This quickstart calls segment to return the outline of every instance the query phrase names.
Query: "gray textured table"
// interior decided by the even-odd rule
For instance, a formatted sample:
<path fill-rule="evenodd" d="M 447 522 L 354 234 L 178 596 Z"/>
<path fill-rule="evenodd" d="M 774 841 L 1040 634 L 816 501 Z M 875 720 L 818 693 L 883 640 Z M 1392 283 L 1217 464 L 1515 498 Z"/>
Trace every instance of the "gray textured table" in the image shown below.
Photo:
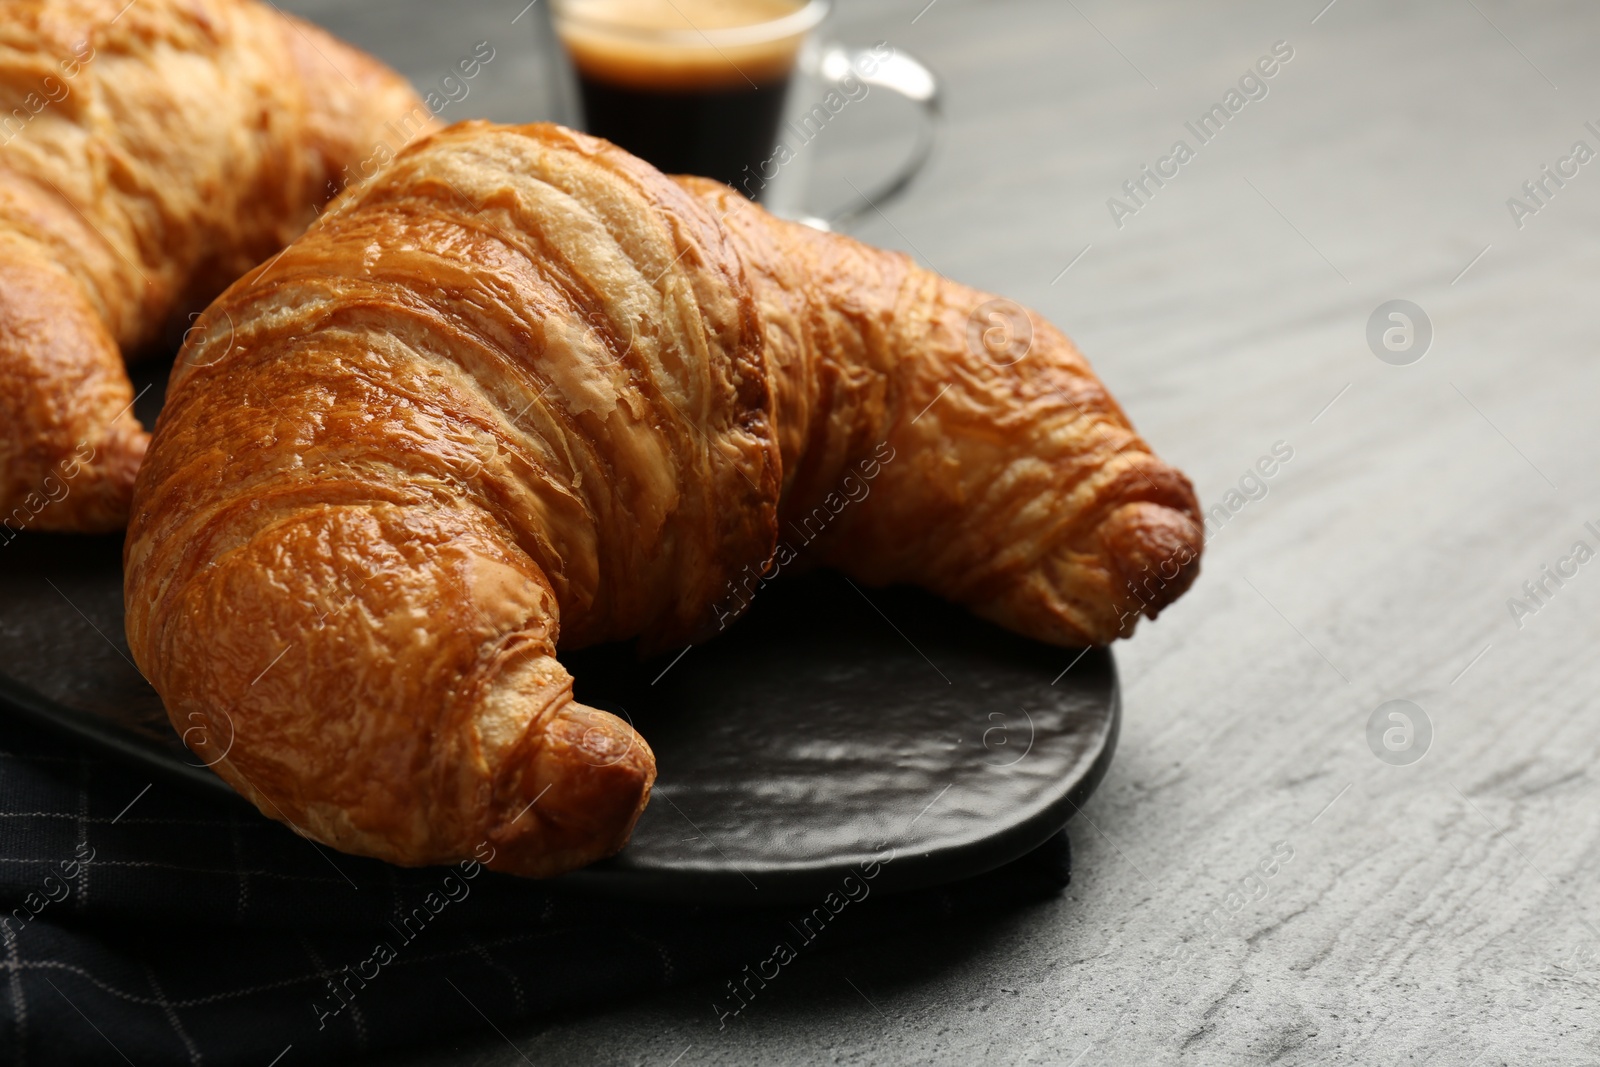
<path fill-rule="evenodd" d="M 1593 275 L 1600 266 L 1600 172 L 1573 143 L 1600 150 L 1595 44 L 1600 11 L 1572 0 L 1517 7 L 1505 0 L 1109 4 L 1107 0 L 854 0 L 834 17 L 844 38 L 889 41 L 924 57 L 948 82 L 948 126 L 937 158 L 909 197 L 859 226 L 863 239 L 906 249 L 941 271 L 1034 306 L 1072 333 L 1154 446 L 1192 475 L 1207 506 L 1221 506 L 1200 583 L 1164 618 L 1119 647 L 1128 710 L 1118 761 L 1074 829 L 1075 883 L 1059 901 L 976 925 L 861 950 L 810 955 L 722 1031 L 710 1007 L 718 982 L 416 1053 L 409 1064 L 618 1063 L 1325 1063 L 1471 1065 L 1599 1062 L 1600 927 L 1594 648 L 1600 571 L 1573 543 L 1600 550 L 1600 517 Z M 389 59 L 426 88 L 485 38 L 498 57 L 446 117 L 525 119 L 536 76 L 516 15 L 525 0 L 443 4 L 302 0 L 290 5 Z M 1377 359 L 1367 339 L 1369 316 L 1393 298 L 1421 306 L 1434 334 L 1424 359 L 1400 366 Z M 829 127 L 823 184 L 865 169 L 894 110 L 886 100 Z M 1187 130 L 1280 40 L 1294 52 L 1206 144 Z M 1404 722 L 1371 716 L 1387 700 L 1413 701 L 1411 749 L 1378 758 L 1406 741 Z M 1120 188 L 1146 165 L 1177 171 L 1134 201 Z M 1266 480 L 1247 475 L 1275 447 L 1293 454 Z M 1182 137 L 1194 158 L 1162 163 Z"/>

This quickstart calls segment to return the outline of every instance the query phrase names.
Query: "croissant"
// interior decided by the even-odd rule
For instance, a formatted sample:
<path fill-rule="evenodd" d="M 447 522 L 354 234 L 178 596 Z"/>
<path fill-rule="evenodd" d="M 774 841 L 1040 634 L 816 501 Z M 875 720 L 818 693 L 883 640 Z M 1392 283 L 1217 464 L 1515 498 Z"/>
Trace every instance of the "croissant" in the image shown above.
<path fill-rule="evenodd" d="M 396 74 L 323 32 L 252 0 L 7 0 L 0 15 L 0 520 L 11 530 L 111 531 L 123 528 L 147 436 L 131 410 L 135 398 L 123 361 L 177 334 L 184 311 L 202 306 L 223 287 L 299 234 L 346 177 L 435 123 L 431 113 Z"/>
<path fill-rule="evenodd" d="M 557 126 L 460 123 L 415 144 L 371 182 L 346 195 L 271 267 L 244 276 L 210 307 L 174 370 L 168 402 L 137 484 L 125 555 L 129 647 L 193 749 L 265 813 L 337 848 L 413 866 L 475 857 L 517 875 L 550 876 L 611 854 L 624 845 L 656 776 L 651 749 L 623 720 L 575 702 L 558 650 L 631 637 L 657 651 L 709 638 L 733 620 L 775 568 L 799 550 L 866 583 L 914 582 L 1026 635 L 1063 645 L 1109 642 L 1180 595 L 1196 575 L 1202 516 L 1188 480 L 1151 453 L 1069 340 L 1025 311 L 916 267 L 907 257 L 775 219 L 728 188 L 695 178 L 670 179 L 613 145 Z"/>

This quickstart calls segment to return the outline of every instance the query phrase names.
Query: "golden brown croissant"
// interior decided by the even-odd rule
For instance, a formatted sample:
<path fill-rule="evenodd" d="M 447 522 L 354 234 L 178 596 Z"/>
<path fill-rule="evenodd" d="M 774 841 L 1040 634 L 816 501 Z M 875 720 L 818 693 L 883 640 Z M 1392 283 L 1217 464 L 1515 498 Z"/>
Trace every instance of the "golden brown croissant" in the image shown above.
<path fill-rule="evenodd" d="M 709 181 L 668 178 L 616 147 L 559 127 L 459 124 L 414 146 L 367 186 L 345 196 L 271 268 L 241 279 L 210 308 L 179 364 L 137 490 L 126 552 L 129 646 L 195 750 L 266 813 L 338 848 L 412 865 L 494 854 L 490 866 L 526 875 L 557 874 L 619 850 L 646 801 L 656 771 L 650 749 L 622 720 L 576 703 L 557 649 L 637 636 L 654 649 L 710 637 L 743 607 L 763 570 L 800 542 L 863 582 L 915 582 L 1032 637 L 1064 644 L 1109 641 L 1180 594 L 1196 574 L 1203 527 L 1188 480 L 1153 456 L 1066 338 L 1010 305 L 1032 329 L 1028 351 L 982 336 L 989 297 L 915 267 L 908 258 L 778 220 Z"/>
<path fill-rule="evenodd" d="M 109 531 L 124 526 L 135 473 L 148 439 L 132 412 L 134 395 L 119 352 L 137 356 L 230 282 L 301 233 L 321 204 L 367 161 L 435 125 L 432 115 L 399 76 L 320 31 L 252 0 L 8 0 L 0 10 L 0 519 L 9 529 Z"/>

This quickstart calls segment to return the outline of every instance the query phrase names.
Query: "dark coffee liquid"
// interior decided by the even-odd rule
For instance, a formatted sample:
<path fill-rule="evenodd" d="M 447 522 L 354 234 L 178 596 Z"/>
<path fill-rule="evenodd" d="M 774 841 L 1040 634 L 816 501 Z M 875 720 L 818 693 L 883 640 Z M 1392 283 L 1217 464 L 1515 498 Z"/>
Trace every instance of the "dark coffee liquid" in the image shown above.
<path fill-rule="evenodd" d="M 700 175 L 721 181 L 754 196 L 764 185 L 760 169 L 773 153 L 791 79 L 787 76 L 767 83 L 689 87 L 654 88 L 609 82 L 579 70 L 579 84 L 587 131 L 615 143 L 667 173 Z"/>

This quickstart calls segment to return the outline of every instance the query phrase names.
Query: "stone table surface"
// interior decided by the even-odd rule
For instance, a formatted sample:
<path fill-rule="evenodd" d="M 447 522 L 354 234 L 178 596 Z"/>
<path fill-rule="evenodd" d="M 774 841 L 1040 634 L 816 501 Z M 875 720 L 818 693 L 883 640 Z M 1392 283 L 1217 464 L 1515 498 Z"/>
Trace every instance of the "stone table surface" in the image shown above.
<path fill-rule="evenodd" d="M 856 1063 L 1528 1064 L 1600 1062 L 1600 821 L 1596 776 L 1600 517 L 1594 279 L 1600 260 L 1599 9 L 1573 0 L 1517 5 L 1505 0 L 1244 0 L 1199 4 L 1170 0 L 843 0 L 832 28 L 852 42 L 886 40 L 934 66 L 948 90 L 943 141 L 910 195 L 861 221 L 857 235 L 1035 308 L 1072 334 L 1154 447 L 1190 474 L 1214 519 L 1201 580 L 1171 611 L 1119 647 L 1127 717 L 1116 763 L 1074 827 L 1075 881 L 1059 899 L 961 928 L 807 957 L 725 1030 L 709 1009 L 718 981 L 481 1035 L 388 1061 L 422 1065 Z M 292 7 L 386 58 L 427 89 L 483 39 L 497 57 L 445 116 L 532 120 L 539 71 L 520 0 L 450 5 L 408 0 L 293 0 Z M 817 143 L 819 197 L 880 165 L 906 115 L 880 98 L 839 119 Z M 1374 348 L 1368 320 L 1394 299 L 1413 301 L 1427 321 L 1380 318 Z M 1238 108 L 1205 144 L 1188 128 L 1217 103 Z M 1274 46 L 1289 57 L 1226 97 Z"/>

